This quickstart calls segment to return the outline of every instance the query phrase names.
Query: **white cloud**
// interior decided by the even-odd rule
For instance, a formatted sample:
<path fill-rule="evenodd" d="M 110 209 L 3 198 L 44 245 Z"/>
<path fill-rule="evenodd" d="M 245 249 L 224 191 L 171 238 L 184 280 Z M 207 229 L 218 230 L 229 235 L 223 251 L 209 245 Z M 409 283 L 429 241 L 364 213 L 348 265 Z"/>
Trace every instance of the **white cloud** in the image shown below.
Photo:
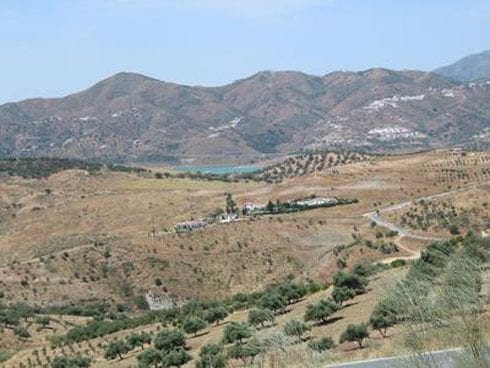
<path fill-rule="evenodd" d="M 123 8 L 126 6 L 142 8 L 162 8 L 182 10 L 194 10 L 208 12 L 227 16 L 251 18 L 258 18 L 293 15 L 310 9 L 314 7 L 331 4 L 334 0 L 103 0 L 109 5 Z"/>

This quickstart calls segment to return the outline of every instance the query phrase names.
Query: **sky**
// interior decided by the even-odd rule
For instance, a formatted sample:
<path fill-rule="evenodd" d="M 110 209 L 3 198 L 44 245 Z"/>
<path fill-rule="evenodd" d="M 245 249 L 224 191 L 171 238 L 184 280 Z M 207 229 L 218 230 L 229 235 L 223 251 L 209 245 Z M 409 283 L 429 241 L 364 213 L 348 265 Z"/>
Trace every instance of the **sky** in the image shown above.
<path fill-rule="evenodd" d="M 137 72 L 163 80 L 184 84 L 212 86 L 223 85 L 263 70 L 297 70 L 312 74 L 323 75 L 336 70 L 364 70 L 373 67 L 428 70 L 451 63 L 466 55 L 490 49 L 490 0 L 484 0 L 41 0 L 0 0 L 0 103 L 34 97 L 58 97 L 84 89 L 98 81 L 122 71 Z"/>

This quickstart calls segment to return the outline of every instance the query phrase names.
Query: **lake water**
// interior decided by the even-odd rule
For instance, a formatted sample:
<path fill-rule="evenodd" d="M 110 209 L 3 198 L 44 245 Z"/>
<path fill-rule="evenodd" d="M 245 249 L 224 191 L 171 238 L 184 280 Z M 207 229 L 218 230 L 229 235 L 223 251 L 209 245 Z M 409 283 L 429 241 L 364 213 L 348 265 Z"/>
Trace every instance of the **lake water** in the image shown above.
<path fill-rule="evenodd" d="M 195 173 L 200 172 L 204 174 L 215 174 L 219 175 L 235 173 L 236 174 L 250 173 L 261 169 L 261 166 L 249 165 L 238 166 L 232 165 L 220 165 L 218 166 L 179 166 L 175 167 L 176 170 L 182 172 L 188 172 Z"/>

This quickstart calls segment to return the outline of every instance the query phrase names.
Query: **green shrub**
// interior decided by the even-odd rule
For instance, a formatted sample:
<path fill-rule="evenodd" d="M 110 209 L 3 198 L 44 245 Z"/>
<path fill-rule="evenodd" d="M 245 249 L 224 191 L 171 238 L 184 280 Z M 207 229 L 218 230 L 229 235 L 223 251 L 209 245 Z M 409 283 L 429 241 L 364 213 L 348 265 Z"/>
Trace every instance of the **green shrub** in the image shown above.
<path fill-rule="evenodd" d="M 345 331 L 342 334 L 340 338 L 340 344 L 347 341 L 352 342 L 357 342 L 359 347 L 359 348 L 363 348 L 363 341 L 370 336 L 369 335 L 368 329 L 366 324 L 359 324 L 357 325 L 353 324 L 349 324 Z"/>
<path fill-rule="evenodd" d="M 228 311 L 222 306 L 218 306 L 208 310 L 205 315 L 205 319 L 208 323 L 212 324 L 213 323 L 219 324 L 219 322 L 225 319 L 228 315 Z"/>
<path fill-rule="evenodd" d="M 249 327 L 247 323 L 241 322 L 232 322 L 226 326 L 223 335 L 223 342 L 228 344 L 236 342 L 242 343 L 243 340 L 248 338 L 252 335 Z"/>
<path fill-rule="evenodd" d="M 118 356 L 121 360 L 123 359 L 123 355 L 128 353 L 131 349 L 131 348 L 125 341 L 119 340 L 117 340 L 110 343 L 105 347 L 104 356 L 106 359 L 111 360 L 116 359 Z"/>
<path fill-rule="evenodd" d="M 196 368 L 225 368 L 227 365 L 227 358 L 224 354 L 222 345 L 213 344 L 209 344 L 202 347 L 199 356 L 200 356 L 200 360 L 196 362 Z"/>
<path fill-rule="evenodd" d="M 131 348 L 132 349 L 139 347 L 142 351 L 144 348 L 145 344 L 149 344 L 152 342 L 152 338 L 150 334 L 143 332 L 138 334 L 137 333 L 133 333 L 126 337 L 126 341 Z"/>
<path fill-rule="evenodd" d="M 301 321 L 294 319 L 290 319 L 292 320 L 288 320 L 283 330 L 285 335 L 289 336 L 293 336 L 297 337 L 300 342 L 302 338 L 302 337 L 309 329 L 309 328 L 306 324 Z"/>
<path fill-rule="evenodd" d="M 59 356 L 54 358 L 51 364 L 51 368 L 87 368 L 89 367 L 91 363 L 91 359 L 87 357 L 78 356 L 70 357 L 59 357 Z"/>
<path fill-rule="evenodd" d="M 406 265 L 407 264 L 406 260 L 402 259 L 399 259 L 392 261 L 390 264 L 392 268 L 402 267 Z"/>
<path fill-rule="evenodd" d="M 187 319 L 186 319 L 184 323 L 183 324 L 183 328 L 186 333 L 196 335 L 199 331 L 204 329 L 207 326 L 206 322 L 202 319 L 197 317 L 191 317 Z"/>
<path fill-rule="evenodd" d="M 21 338 L 30 338 L 31 336 L 31 335 L 27 329 L 24 327 L 19 325 L 15 327 L 14 330 L 15 335 Z"/>
<path fill-rule="evenodd" d="M 148 368 L 159 367 L 161 363 L 165 362 L 164 361 L 164 356 L 162 352 L 158 350 L 154 349 L 148 349 L 142 353 L 137 356 L 138 366 L 140 368 Z"/>
<path fill-rule="evenodd" d="M 339 288 L 344 287 L 351 289 L 357 294 L 364 293 L 367 285 L 367 281 L 365 278 L 353 273 L 349 272 L 340 272 L 334 275 L 334 286 Z"/>
<path fill-rule="evenodd" d="M 353 299 L 356 294 L 355 291 L 349 288 L 345 287 L 334 287 L 334 289 L 332 293 L 332 297 L 335 302 L 336 303 L 341 306 L 344 302 Z"/>
<path fill-rule="evenodd" d="M 311 304 L 307 306 L 304 316 L 305 321 L 319 321 L 325 323 L 336 311 L 340 309 L 339 305 L 329 300 L 323 300 L 316 304 Z"/>
<path fill-rule="evenodd" d="M 162 351 L 167 352 L 179 349 L 184 348 L 186 344 L 184 334 L 178 330 L 169 330 L 167 331 L 163 331 L 158 333 L 154 340 L 154 344 L 155 348 Z"/>
<path fill-rule="evenodd" d="M 387 328 L 394 326 L 396 323 L 396 319 L 394 314 L 386 311 L 388 310 L 378 307 L 373 311 L 373 312 L 370 318 L 370 323 L 374 330 L 378 330 L 383 337 L 387 337 Z"/>
<path fill-rule="evenodd" d="M 324 337 L 319 339 L 309 341 L 307 345 L 308 345 L 309 348 L 318 352 L 322 352 L 331 349 L 335 346 L 335 344 L 332 338 L 328 337 Z"/>
<path fill-rule="evenodd" d="M 251 360 L 262 352 L 264 351 L 264 346 L 257 338 L 253 338 L 243 344 L 239 343 L 235 343 L 229 350 L 228 354 L 230 358 L 236 359 L 240 359 L 246 364 L 249 359 Z"/>
<path fill-rule="evenodd" d="M 184 349 L 180 348 L 181 349 L 174 350 L 167 353 L 164 357 L 164 366 L 167 367 L 180 367 L 190 361 L 192 358 Z"/>
<path fill-rule="evenodd" d="M 253 326 L 258 326 L 259 324 L 262 328 L 263 327 L 267 324 L 271 324 L 274 322 L 275 318 L 274 312 L 268 309 L 253 309 L 249 311 L 248 318 L 248 323 Z"/>

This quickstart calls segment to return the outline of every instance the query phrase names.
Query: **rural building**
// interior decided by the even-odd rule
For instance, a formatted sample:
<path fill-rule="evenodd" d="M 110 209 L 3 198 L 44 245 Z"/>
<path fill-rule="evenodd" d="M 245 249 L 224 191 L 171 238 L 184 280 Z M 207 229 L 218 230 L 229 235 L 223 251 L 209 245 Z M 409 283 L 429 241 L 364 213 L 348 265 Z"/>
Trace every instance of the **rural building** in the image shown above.
<path fill-rule="evenodd" d="M 264 209 L 264 207 L 260 205 L 252 203 L 253 202 L 248 202 L 244 204 L 242 210 L 244 214 L 252 214 L 252 213 L 260 211 Z"/>
<path fill-rule="evenodd" d="M 315 198 L 311 199 L 298 201 L 295 203 L 300 206 L 309 206 L 313 207 L 314 206 L 318 206 L 333 205 L 338 204 L 338 200 L 335 198 Z"/>

